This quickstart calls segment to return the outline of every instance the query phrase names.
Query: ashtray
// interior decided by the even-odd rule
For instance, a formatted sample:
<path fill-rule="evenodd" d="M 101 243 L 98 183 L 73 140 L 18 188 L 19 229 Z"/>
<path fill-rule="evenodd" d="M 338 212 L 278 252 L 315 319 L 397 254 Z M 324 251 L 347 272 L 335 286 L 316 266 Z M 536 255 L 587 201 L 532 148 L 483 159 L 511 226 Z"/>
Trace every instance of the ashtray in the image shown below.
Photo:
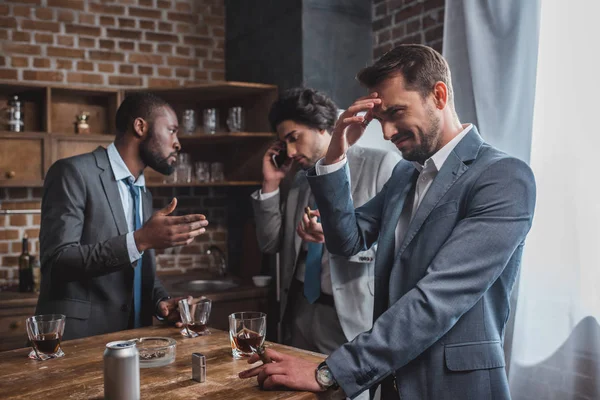
<path fill-rule="evenodd" d="M 139 362 L 140 368 L 147 368 L 164 366 L 170 364 L 175 360 L 176 350 L 176 342 L 174 339 L 165 337 L 143 337 L 138 339 L 136 344 L 139 354 Z"/>

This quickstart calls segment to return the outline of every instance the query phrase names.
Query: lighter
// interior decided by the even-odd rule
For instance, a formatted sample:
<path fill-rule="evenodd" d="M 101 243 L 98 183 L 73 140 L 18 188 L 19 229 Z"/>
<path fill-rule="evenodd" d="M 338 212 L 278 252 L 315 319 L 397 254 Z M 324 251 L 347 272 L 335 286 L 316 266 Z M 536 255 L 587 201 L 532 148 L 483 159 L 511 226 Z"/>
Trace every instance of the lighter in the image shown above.
<path fill-rule="evenodd" d="M 200 383 L 205 382 L 206 378 L 206 359 L 204 355 L 200 353 L 192 353 L 192 379 Z"/>

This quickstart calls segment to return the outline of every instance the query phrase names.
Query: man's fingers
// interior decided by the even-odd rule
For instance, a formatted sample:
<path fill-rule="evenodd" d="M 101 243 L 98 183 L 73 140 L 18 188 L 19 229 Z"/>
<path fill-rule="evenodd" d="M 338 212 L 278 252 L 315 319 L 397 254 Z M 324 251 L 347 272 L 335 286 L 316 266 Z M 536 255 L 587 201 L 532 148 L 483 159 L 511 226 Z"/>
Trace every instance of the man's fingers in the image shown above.
<path fill-rule="evenodd" d="M 189 224 L 192 223 L 200 221 L 207 221 L 206 216 L 202 214 L 188 214 L 190 215 L 178 216 L 173 216 L 168 218 L 168 224 L 173 225 Z"/>
<path fill-rule="evenodd" d="M 354 116 L 352 117 L 345 118 L 344 117 L 343 122 L 345 125 L 350 125 L 356 123 L 361 123 L 364 121 L 364 117 L 362 116 Z"/>
<path fill-rule="evenodd" d="M 156 212 L 156 214 L 162 215 L 165 216 L 171 214 L 175 209 L 177 205 L 177 199 L 175 198 L 173 198 L 171 202 L 165 207 Z"/>
<path fill-rule="evenodd" d="M 279 374 L 275 375 L 271 375 L 266 378 L 262 383 L 262 388 L 266 390 L 275 390 L 279 389 L 283 386 L 293 389 L 295 388 L 292 379 L 287 375 L 282 375 Z"/>
<path fill-rule="evenodd" d="M 238 376 L 243 379 L 250 378 L 258 375 L 264 366 L 264 364 L 247 370 L 245 370 L 239 373 Z"/>

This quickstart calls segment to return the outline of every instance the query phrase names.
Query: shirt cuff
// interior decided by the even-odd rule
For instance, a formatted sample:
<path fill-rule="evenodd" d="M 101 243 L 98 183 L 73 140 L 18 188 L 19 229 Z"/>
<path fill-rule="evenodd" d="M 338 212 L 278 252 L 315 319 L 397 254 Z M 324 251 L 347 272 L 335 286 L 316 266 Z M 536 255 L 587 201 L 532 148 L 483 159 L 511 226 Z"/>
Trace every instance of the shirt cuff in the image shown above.
<path fill-rule="evenodd" d="M 279 189 L 278 187 L 275 191 L 264 194 L 263 194 L 261 189 L 258 190 L 251 194 L 252 198 L 259 201 L 263 201 L 273 197 L 279 194 Z"/>
<path fill-rule="evenodd" d="M 322 163 L 324 159 L 320 159 L 316 164 L 315 168 L 317 176 L 318 175 L 324 175 L 332 173 L 344 167 L 347 163 L 347 159 L 344 155 L 344 158 L 340 161 L 336 163 L 328 165 L 322 165 Z"/>
<path fill-rule="evenodd" d="M 138 260 L 142 257 L 142 253 L 139 252 L 136 245 L 134 237 L 134 232 L 129 232 L 126 236 L 126 240 L 128 253 L 130 261 L 132 264 Z"/>

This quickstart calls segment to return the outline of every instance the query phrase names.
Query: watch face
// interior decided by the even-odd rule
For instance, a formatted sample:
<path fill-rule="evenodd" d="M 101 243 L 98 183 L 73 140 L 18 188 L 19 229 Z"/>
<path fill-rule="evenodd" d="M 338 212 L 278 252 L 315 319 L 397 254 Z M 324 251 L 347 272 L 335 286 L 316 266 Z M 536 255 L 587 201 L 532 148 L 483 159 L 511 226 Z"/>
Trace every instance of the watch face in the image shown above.
<path fill-rule="evenodd" d="M 326 387 L 332 386 L 334 382 L 332 374 L 328 367 L 323 367 L 318 370 L 317 375 L 317 379 L 319 384 Z"/>

